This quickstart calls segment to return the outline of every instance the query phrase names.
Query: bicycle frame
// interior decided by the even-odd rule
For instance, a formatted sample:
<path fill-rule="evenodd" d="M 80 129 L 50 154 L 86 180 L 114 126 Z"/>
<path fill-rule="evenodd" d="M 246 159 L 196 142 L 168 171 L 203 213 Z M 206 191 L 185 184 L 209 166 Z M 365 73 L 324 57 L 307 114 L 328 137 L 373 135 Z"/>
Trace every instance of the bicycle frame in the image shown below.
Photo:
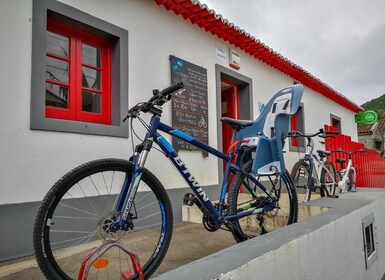
<path fill-rule="evenodd" d="M 341 191 L 346 189 L 347 184 L 349 180 L 349 174 L 351 170 L 353 173 L 353 177 L 354 183 L 355 185 L 356 175 L 356 171 L 354 167 L 353 166 L 352 160 L 352 156 L 357 153 L 363 153 L 367 154 L 369 152 L 363 149 L 362 149 L 351 152 L 346 151 L 341 149 L 339 149 L 332 152 L 342 152 L 348 155 L 348 163 L 346 168 L 344 169 L 342 168 L 340 172 L 343 176 L 339 183 L 338 182 L 338 187 Z M 352 186 L 350 185 L 349 192 L 352 188 Z M 354 189 L 355 191 L 356 187 L 354 184 Z"/>
<path fill-rule="evenodd" d="M 307 186 L 309 189 L 312 185 L 312 184 L 316 187 L 321 187 L 321 181 L 320 181 L 322 170 L 326 171 L 330 178 L 333 178 L 333 182 L 331 183 L 335 186 L 336 185 L 335 178 L 325 166 L 325 161 L 323 161 L 321 157 L 320 159 L 313 153 L 314 147 L 314 142 L 311 136 L 304 136 L 307 140 L 307 142 L 305 154 L 302 160 L 306 162 L 309 162 L 309 175 L 308 179 Z M 330 196 L 329 190 L 326 186 L 324 189 L 326 192 L 326 196 Z M 317 163 L 317 167 L 316 169 L 316 164 L 313 162 L 316 161 Z M 314 135 L 313 136 L 316 136 L 316 134 Z"/>
<path fill-rule="evenodd" d="M 343 174 L 342 178 L 338 183 L 338 188 L 341 190 L 346 190 L 347 183 L 349 179 L 348 177 L 350 169 L 351 170 L 352 170 L 355 178 L 356 171 L 354 167 L 352 165 L 352 160 L 353 159 L 349 158 L 347 167 L 346 168 L 341 170 L 340 173 Z"/>
<path fill-rule="evenodd" d="M 148 131 L 142 143 L 136 146 L 135 153 L 131 159 L 134 165 L 134 170 L 132 175 L 127 175 L 121 192 L 117 200 L 115 210 L 124 213 L 119 218 L 116 224 L 122 228 L 128 218 L 141 176 L 143 172 L 146 159 L 154 141 L 160 147 L 164 153 L 171 161 L 182 176 L 204 208 L 212 217 L 213 221 L 217 224 L 224 221 L 231 221 L 239 219 L 246 216 L 270 210 L 275 207 L 276 198 L 258 180 L 235 164 L 232 161 L 236 155 L 231 153 L 225 154 L 198 140 L 188 135 L 161 122 L 159 116 L 153 115 L 150 121 Z M 190 171 L 169 142 L 157 132 L 159 130 L 189 143 L 225 161 L 226 162 L 223 182 L 222 183 L 219 202 L 216 207 L 201 187 L 196 179 Z M 223 209 L 227 188 L 229 181 L 230 173 L 240 172 L 258 186 L 268 197 L 272 199 L 272 203 L 261 208 L 254 208 L 235 215 L 224 216 Z M 251 193 L 255 193 L 249 186 L 245 186 Z"/>
<path fill-rule="evenodd" d="M 313 181 L 314 186 L 319 187 L 321 187 L 321 184 L 320 179 L 323 168 L 334 181 L 334 177 L 326 167 L 325 169 L 325 162 L 320 160 L 316 155 L 312 153 L 311 155 L 306 153 L 303 159 L 305 161 L 309 162 L 310 168 L 309 172 L 309 176 L 307 184 L 307 187 L 311 186 L 312 182 L 312 178 L 314 178 L 315 182 Z M 331 195 L 326 187 L 325 190 L 326 191 L 328 196 Z M 314 159 L 317 163 L 317 167 L 316 168 L 316 164 L 314 163 Z M 335 184 L 335 182 L 332 183 Z M 313 175 L 315 174 L 316 176 Z"/>

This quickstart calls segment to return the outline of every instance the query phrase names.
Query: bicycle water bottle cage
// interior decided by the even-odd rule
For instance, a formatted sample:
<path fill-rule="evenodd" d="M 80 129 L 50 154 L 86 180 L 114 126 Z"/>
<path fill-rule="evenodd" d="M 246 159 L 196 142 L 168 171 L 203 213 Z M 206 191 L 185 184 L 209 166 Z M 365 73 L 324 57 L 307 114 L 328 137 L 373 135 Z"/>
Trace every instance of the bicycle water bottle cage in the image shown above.
<path fill-rule="evenodd" d="M 235 136 L 235 140 L 240 141 L 252 137 L 258 137 L 258 141 L 253 141 L 256 145 L 256 152 L 252 168 L 253 173 L 259 176 L 266 175 L 271 175 L 284 172 L 286 171 L 283 154 L 283 145 L 288 133 L 289 127 L 290 117 L 296 113 L 299 107 L 303 92 L 303 85 L 297 84 L 286 88 L 280 91 L 273 96 L 267 104 L 259 116 L 253 123 L 252 125 L 243 128 L 236 132 Z"/>

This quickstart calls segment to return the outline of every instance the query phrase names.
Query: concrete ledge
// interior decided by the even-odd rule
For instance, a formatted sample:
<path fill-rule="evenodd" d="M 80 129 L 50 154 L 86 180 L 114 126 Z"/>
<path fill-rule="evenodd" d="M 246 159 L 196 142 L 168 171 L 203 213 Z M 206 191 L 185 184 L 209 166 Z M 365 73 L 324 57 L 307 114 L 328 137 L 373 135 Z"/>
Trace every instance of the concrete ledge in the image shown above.
<path fill-rule="evenodd" d="M 329 211 L 323 213 L 276 231 L 228 248 L 163 274 L 155 279 L 159 280 L 168 279 L 203 279 L 326 279 L 380 279 L 385 275 L 385 189 L 359 189 L 358 193 L 344 193 L 337 199 L 324 198 L 306 203 L 309 206 L 328 207 Z M 377 238 L 377 245 L 378 259 L 366 270 L 365 262 L 362 227 L 362 220 L 374 212 L 375 222 L 375 231 Z M 201 245 L 204 246 L 204 239 Z"/>

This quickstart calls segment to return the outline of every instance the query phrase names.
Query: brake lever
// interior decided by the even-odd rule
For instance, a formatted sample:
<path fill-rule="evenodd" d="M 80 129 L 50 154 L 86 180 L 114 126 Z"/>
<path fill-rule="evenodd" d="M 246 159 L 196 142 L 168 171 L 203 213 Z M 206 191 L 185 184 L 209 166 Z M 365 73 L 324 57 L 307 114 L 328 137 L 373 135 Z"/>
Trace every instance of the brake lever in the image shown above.
<path fill-rule="evenodd" d="M 137 106 L 132 107 L 128 112 L 126 117 L 123 120 L 124 123 L 127 119 L 132 118 L 136 118 L 138 115 L 139 117 L 140 111 L 143 105 L 141 106 L 135 105 Z"/>

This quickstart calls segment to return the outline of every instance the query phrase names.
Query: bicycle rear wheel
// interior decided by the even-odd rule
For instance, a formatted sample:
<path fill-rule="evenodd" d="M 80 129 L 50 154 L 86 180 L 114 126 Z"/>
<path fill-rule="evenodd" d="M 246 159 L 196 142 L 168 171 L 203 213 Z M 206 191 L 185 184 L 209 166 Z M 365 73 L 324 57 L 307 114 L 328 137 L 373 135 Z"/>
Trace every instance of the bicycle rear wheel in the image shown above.
<path fill-rule="evenodd" d="M 296 190 L 297 195 L 298 199 L 298 203 L 307 202 L 305 201 L 310 201 L 311 197 L 312 186 L 308 186 L 310 173 L 309 175 L 310 168 L 308 163 L 302 160 L 296 162 L 292 169 L 291 173 L 291 177 Z"/>
<path fill-rule="evenodd" d="M 336 172 L 333 163 L 329 162 L 325 162 L 323 167 L 321 171 L 320 179 L 321 185 L 321 197 L 324 197 L 328 195 L 334 195 L 338 182 L 336 179 Z M 325 192 L 326 189 L 326 194 Z"/>
<path fill-rule="evenodd" d="M 238 230 L 240 234 L 233 233 L 234 238 L 237 242 L 241 242 L 247 239 L 255 237 L 262 234 L 276 230 L 292 223 L 297 222 L 298 212 L 298 202 L 294 186 L 289 175 L 286 171 L 284 174 L 276 176 L 265 176 L 259 178 L 267 179 L 262 183 L 278 201 L 275 207 L 268 212 L 250 215 L 233 222 L 234 225 Z M 228 215 L 235 215 L 248 209 L 253 208 L 260 208 L 270 203 L 267 195 L 253 182 L 240 172 L 237 172 L 231 185 L 228 194 Z M 243 165 L 243 169 L 251 173 L 252 159 Z"/>
<path fill-rule="evenodd" d="M 116 221 L 120 214 L 114 211 L 115 203 L 125 180 L 131 178 L 133 167 L 132 163 L 124 160 L 114 159 L 103 159 L 90 162 L 82 165 L 69 172 L 58 181 L 46 195 L 39 208 L 35 222 L 33 236 L 35 253 L 39 266 L 47 279 L 78 279 L 79 270 L 83 260 L 101 244 L 118 244 L 138 255 L 146 280 L 157 269 L 168 249 L 172 233 L 172 212 L 171 205 L 166 192 L 157 178 L 147 170 L 143 172 L 133 206 L 128 216 L 130 221 L 126 230 L 111 230 L 110 225 Z M 138 279 L 129 256 L 116 246 L 101 255 L 90 268 L 88 279 Z"/>
<path fill-rule="evenodd" d="M 356 190 L 356 175 L 354 170 L 350 169 L 348 174 L 347 189 L 348 191 L 352 191 L 355 192 Z"/>

